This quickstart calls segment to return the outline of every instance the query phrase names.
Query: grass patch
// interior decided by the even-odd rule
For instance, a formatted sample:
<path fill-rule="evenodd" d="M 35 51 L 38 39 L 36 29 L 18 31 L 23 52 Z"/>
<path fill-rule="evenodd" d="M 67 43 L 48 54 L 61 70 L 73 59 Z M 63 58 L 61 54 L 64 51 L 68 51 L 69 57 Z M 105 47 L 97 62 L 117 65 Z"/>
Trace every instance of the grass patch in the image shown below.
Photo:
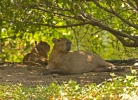
<path fill-rule="evenodd" d="M 16 85 L 6 85 L 4 86 L 0 85 L 0 100 L 137 100 L 138 98 L 138 77 L 135 75 L 137 74 L 135 70 L 132 70 L 132 74 L 124 76 L 117 76 L 112 73 L 111 76 L 113 77 L 109 80 L 111 81 L 106 81 L 101 84 L 97 85 L 93 83 L 88 85 L 82 86 L 81 86 L 74 81 L 71 80 L 60 85 L 55 83 L 51 83 L 50 85 L 46 86 L 39 85 L 35 88 L 32 88 L 24 87 L 20 84 Z"/>

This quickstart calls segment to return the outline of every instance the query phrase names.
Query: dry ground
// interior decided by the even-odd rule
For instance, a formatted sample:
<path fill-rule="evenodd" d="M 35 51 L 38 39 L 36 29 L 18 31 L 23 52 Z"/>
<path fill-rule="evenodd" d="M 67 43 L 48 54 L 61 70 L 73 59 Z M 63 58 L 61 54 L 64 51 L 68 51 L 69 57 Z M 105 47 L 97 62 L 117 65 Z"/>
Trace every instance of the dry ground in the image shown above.
<path fill-rule="evenodd" d="M 94 83 L 98 84 L 102 82 L 106 79 L 108 79 L 112 76 L 110 76 L 110 72 L 91 72 L 82 74 L 72 75 L 60 75 L 56 74 L 48 75 L 40 75 L 39 73 L 45 69 L 43 67 L 33 66 L 27 66 L 23 65 L 20 63 L 12 63 L 6 62 L 4 63 L 0 63 L 0 84 L 4 85 L 7 84 L 15 84 L 20 83 L 24 85 L 22 86 L 30 86 L 34 87 L 39 84 L 43 85 L 47 85 L 53 82 L 62 83 L 64 81 L 69 81 L 71 79 L 78 82 L 78 83 L 82 85 L 87 84 L 94 82 Z M 130 73 L 130 68 L 132 64 L 125 63 L 118 66 L 125 66 L 125 71 L 119 72 L 115 72 L 116 75 L 125 75 L 126 73 Z M 134 69 L 138 70 L 137 67 L 134 67 Z"/>

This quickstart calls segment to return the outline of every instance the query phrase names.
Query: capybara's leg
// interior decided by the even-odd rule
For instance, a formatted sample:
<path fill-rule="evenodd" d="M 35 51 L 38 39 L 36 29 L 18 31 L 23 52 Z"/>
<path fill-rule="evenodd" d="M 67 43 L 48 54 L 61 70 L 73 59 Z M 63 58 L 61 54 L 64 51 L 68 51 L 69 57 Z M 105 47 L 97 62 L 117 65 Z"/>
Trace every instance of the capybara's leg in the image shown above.
<path fill-rule="evenodd" d="M 96 69 L 94 69 L 94 71 L 99 72 L 105 72 L 118 71 L 123 71 L 125 69 L 121 67 L 120 69 L 120 67 L 116 67 L 114 64 L 107 62 L 103 60 L 102 62 L 101 60 L 101 64 L 100 62 Z"/>
<path fill-rule="evenodd" d="M 100 66 L 107 67 L 107 69 L 115 68 L 115 65 L 111 63 L 104 61 L 105 62 L 101 63 L 102 65 Z"/>
<path fill-rule="evenodd" d="M 28 52 L 28 54 L 24 56 L 22 63 L 25 64 L 27 63 L 25 62 L 29 60 L 29 58 L 30 52 L 29 54 Z"/>
<path fill-rule="evenodd" d="M 52 72 L 47 69 L 43 71 L 39 74 L 44 75 L 52 74 L 50 73 Z"/>
<path fill-rule="evenodd" d="M 53 72 L 54 66 L 52 64 L 48 64 L 46 67 L 46 69 L 39 74 L 43 75 L 46 75 L 51 74 L 52 70 Z"/>
<path fill-rule="evenodd" d="M 93 72 L 104 72 L 108 71 L 108 69 L 104 67 L 104 68 L 99 67 L 99 68 L 94 69 Z"/>
<path fill-rule="evenodd" d="M 92 71 L 97 72 L 108 72 L 117 71 L 115 72 L 120 71 L 124 71 L 125 70 L 124 67 L 114 67 L 116 66 L 112 67 L 105 67 L 101 66 L 103 67 L 98 67 L 94 70 Z"/>
<path fill-rule="evenodd" d="M 69 75 L 70 73 L 70 72 L 64 69 L 60 68 L 58 69 L 56 69 L 51 72 L 53 74 L 65 75 Z"/>

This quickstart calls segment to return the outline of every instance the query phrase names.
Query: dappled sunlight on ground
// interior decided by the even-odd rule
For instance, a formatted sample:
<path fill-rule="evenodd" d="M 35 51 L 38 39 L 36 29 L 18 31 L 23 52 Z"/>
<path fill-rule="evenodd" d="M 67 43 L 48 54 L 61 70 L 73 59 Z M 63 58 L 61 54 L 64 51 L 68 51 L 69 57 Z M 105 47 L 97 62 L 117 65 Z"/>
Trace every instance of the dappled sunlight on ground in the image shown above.
<path fill-rule="evenodd" d="M 59 83 L 60 84 L 64 82 L 65 81 L 74 80 L 78 82 L 78 83 L 82 85 L 89 84 L 93 82 L 97 84 L 98 84 L 109 78 L 111 78 L 110 73 L 112 72 L 92 72 L 80 74 L 70 75 L 60 75 L 56 74 L 48 75 L 40 75 L 40 72 L 44 70 L 45 69 L 44 67 L 32 66 L 25 66 L 19 63 L 1 63 L 0 66 L 0 84 L 4 84 L 2 85 L 9 84 L 16 84 L 20 83 L 24 85 L 25 86 L 30 86 L 35 87 L 35 86 L 40 84 L 43 85 L 47 85 L 53 82 Z M 126 73 L 130 73 L 130 69 L 131 65 L 122 65 L 125 66 L 125 71 L 119 72 L 115 72 L 116 75 L 125 75 Z M 137 67 L 135 67 L 133 68 L 137 70 Z"/>

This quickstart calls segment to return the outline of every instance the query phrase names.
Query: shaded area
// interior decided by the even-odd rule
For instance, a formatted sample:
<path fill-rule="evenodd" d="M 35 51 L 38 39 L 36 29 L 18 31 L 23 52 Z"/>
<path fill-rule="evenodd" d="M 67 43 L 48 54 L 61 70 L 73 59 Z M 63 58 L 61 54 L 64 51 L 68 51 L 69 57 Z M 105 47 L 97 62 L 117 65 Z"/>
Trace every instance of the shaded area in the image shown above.
<path fill-rule="evenodd" d="M 34 66 L 29 66 L 23 65 L 19 63 L 0 63 L 0 84 L 4 85 L 9 84 L 15 84 L 20 83 L 24 85 L 22 86 L 30 86 L 34 87 L 39 84 L 44 85 L 48 85 L 53 82 L 56 82 L 60 84 L 64 81 L 69 81 L 70 79 L 73 80 L 82 85 L 89 84 L 93 82 L 97 84 L 98 84 L 102 82 L 107 79 L 111 78 L 110 73 L 111 72 L 92 72 L 80 74 L 72 75 L 60 75 L 56 74 L 48 75 L 40 75 L 39 73 L 45 69 L 44 67 Z M 113 72 L 117 75 L 124 75 L 130 73 L 130 68 L 134 63 L 133 64 L 129 62 L 130 63 L 115 64 L 121 66 L 125 66 L 125 71 L 119 72 Z M 137 66 L 132 68 L 138 70 Z"/>

